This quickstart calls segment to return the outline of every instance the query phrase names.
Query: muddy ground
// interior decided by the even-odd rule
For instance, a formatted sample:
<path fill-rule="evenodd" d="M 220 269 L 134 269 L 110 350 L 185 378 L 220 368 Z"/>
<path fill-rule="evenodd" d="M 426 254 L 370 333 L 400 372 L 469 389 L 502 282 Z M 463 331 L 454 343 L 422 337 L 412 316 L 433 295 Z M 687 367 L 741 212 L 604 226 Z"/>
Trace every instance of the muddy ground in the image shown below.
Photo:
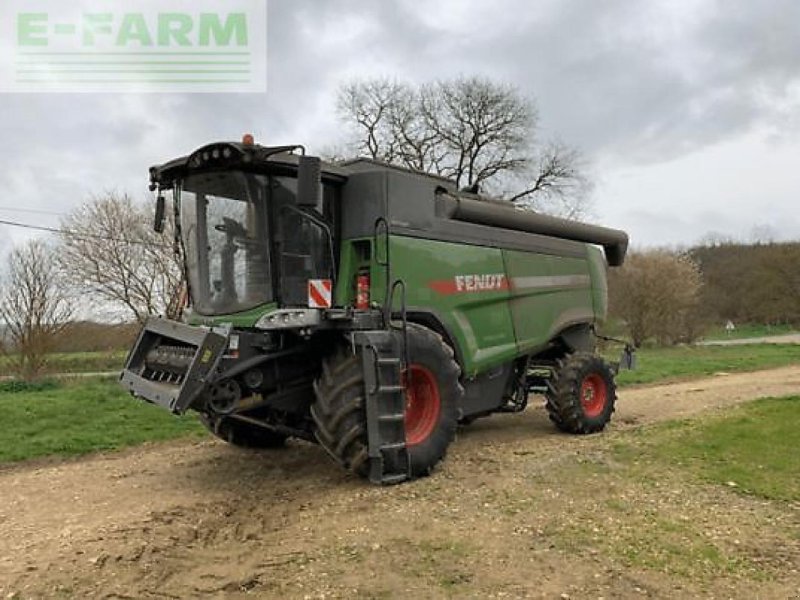
<path fill-rule="evenodd" d="M 260 452 L 240 451 L 213 440 L 157 444 L 79 459 L 26 463 L 0 468 L 0 598 L 73 597 L 131 598 L 238 597 L 324 598 L 451 597 L 639 598 L 643 597 L 800 598 L 800 506 L 774 503 L 684 479 L 677 468 L 640 480 L 609 459 L 610 446 L 654 422 L 697 415 L 760 397 L 800 393 L 800 366 L 755 373 L 724 375 L 690 382 L 622 390 L 612 426 L 600 436 L 574 437 L 556 433 L 538 405 L 521 415 L 494 416 L 462 429 L 443 466 L 430 478 L 395 487 L 374 488 L 338 470 L 319 447 L 297 441 L 284 450 Z"/>

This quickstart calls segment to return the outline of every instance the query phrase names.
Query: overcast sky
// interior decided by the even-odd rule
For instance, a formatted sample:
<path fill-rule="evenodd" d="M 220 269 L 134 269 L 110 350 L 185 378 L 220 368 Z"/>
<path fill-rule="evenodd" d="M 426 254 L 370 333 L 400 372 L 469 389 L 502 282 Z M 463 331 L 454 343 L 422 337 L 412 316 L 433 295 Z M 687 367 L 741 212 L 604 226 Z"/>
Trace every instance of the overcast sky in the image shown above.
<path fill-rule="evenodd" d="M 302 143 L 317 151 L 336 143 L 342 136 L 334 111 L 335 90 L 341 82 L 353 77 L 386 76 L 414 82 L 460 75 L 482 75 L 515 85 L 537 101 L 543 137 L 555 137 L 584 151 L 596 184 L 593 198 L 596 220 L 628 230 L 635 245 L 692 244 L 709 232 L 748 240 L 756 229 L 780 239 L 800 239 L 800 3 L 796 0 L 674 0 L 670 1 L 592 0 L 399 0 L 271 0 L 268 5 L 268 90 L 267 94 L 115 95 L 0 94 L 0 218 L 56 226 L 59 217 L 9 208 L 67 212 L 92 194 L 112 189 L 147 197 L 147 167 L 218 139 L 239 139 L 244 132 L 253 132 L 261 144 Z M 0 225 L 0 251 L 31 233 Z"/>

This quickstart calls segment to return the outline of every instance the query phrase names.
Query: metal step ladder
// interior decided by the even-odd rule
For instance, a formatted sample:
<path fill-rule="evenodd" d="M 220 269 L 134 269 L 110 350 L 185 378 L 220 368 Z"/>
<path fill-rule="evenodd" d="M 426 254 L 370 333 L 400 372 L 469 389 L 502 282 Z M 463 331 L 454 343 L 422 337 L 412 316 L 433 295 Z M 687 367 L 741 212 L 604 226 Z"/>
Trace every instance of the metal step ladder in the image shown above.
<path fill-rule="evenodd" d="M 410 476 L 410 462 L 405 440 L 405 398 L 402 372 L 403 364 L 401 357 L 401 339 L 397 332 L 389 330 L 371 330 L 354 333 L 354 343 L 361 358 L 365 382 L 368 452 L 370 459 L 369 479 L 374 483 L 389 485 L 407 480 Z"/>

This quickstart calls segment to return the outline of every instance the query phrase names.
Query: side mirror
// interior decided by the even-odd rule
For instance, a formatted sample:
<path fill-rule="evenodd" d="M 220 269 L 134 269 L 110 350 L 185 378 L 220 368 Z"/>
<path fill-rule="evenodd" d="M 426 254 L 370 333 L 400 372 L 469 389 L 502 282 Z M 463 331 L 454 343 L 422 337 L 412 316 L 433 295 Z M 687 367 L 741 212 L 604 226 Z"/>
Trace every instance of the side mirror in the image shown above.
<path fill-rule="evenodd" d="M 165 198 L 159 194 L 156 200 L 155 216 L 153 228 L 155 232 L 159 233 L 163 233 L 164 229 L 165 221 Z"/>
<path fill-rule="evenodd" d="M 298 167 L 297 200 L 298 206 L 311 207 L 318 207 L 321 199 L 321 161 L 319 157 L 307 156 L 303 155 L 298 157 Z"/>

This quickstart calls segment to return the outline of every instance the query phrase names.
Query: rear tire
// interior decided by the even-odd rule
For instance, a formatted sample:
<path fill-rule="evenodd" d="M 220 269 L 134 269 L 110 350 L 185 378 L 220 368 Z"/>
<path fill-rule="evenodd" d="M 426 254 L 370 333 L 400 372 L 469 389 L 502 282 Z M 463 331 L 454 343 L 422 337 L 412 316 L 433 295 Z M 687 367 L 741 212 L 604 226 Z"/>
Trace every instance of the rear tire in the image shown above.
<path fill-rule="evenodd" d="M 259 449 L 276 448 L 283 447 L 288 436 L 271 431 L 267 429 L 225 417 L 210 417 L 204 414 L 199 414 L 199 420 L 213 435 L 230 444 L 238 447 Z"/>
<path fill-rule="evenodd" d="M 411 467 L 411 478 L 427 476 L 443 458 L 456 433 L 458 414 L 464 391 L 459 382 L 460 369 L 454 359 L 453 351 L 436 332 L 415 324 L 408 324 L 408 348 L 410 367 L 405 375 L 406 393 L 406 441 Z M 369 472 L 369 463 L 366 421 L 364 381 L 359 357 L 343 349 L 323 362 L 323 375 L 315 384 L 316 400 L 311 409 L 317 439 L 330 455 L 346 468 L 365 478 Z"/>
<path fill-rule="evenodd" d="M 548 390 L 546 394 L 546 407 L 550 418 L 559 429 L 568 433 L 587 434 L 601 431 L 610 420 L 615 407 L 616 389 L 613 372 L 607 363 L 599 356 L 587 353 L 574 353 L 562 359 L 554 376 L 548 383 Z"/>

